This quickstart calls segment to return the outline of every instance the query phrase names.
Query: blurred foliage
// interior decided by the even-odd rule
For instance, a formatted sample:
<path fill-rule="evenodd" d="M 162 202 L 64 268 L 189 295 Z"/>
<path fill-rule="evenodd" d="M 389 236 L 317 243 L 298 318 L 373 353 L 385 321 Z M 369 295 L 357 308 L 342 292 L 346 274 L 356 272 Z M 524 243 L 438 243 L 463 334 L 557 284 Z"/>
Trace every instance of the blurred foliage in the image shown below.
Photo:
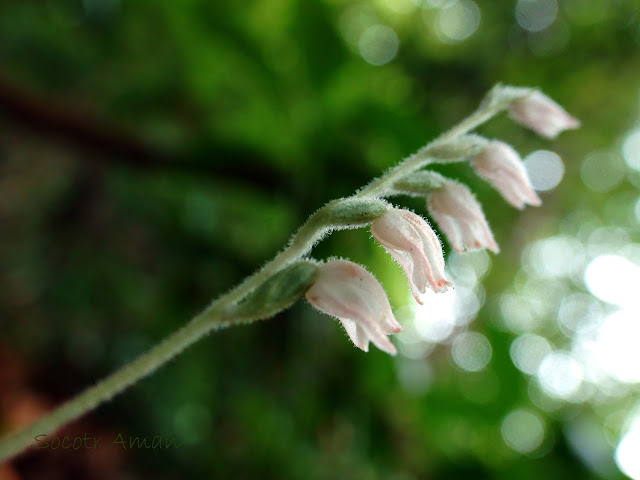
<path fill-rule="evenodd" d="M 567 422 L 598 408 L 575 402 L 548 413 L 532 402 L 530 380 L 515 367 L 508 352 L 515 334 L 499 326 L 496 304 L 500 294 L 523 283 L 519 258 L 528 241 L 558 233 L 560 220 L 573 211 L 587 212 L 601 224 L 612 225 L 637 197 L 637 186 L 625 181 L 606 193 L 588 189 L 579 176 L 582 157 L 595 150 L 615 149 L 638 114 L 640 9 L 634 0 L 523 0 L 516 2 L 409 0 L 265 0 L 260 2 L 113 0 L 3 0 L 0 9 L 0 378 L 0 429 L 7 431 L 30 420 L 141 353 L 274 255 L 309 214 L 331 199 L 349 194 L 471 112 L 495 82 L 540 87 L 585 124 L 550 145 L 500 117 L 480 131 L 513 143 L 523 156 L 535 149 L 553 149 L 565 160 L 565 177 L 557 190 L 543 195 L 544 207 L 515 212 L 465 166 L 443 167 L 441 171 L 469 183 L 477 193 L 502 249 L 483 281 L 487 301 L 470 327 L 489 338 L 493 352 L 490 365 L 476 373 L 461 370 L 451 360 L 449 340 L 419 358 L 356 351 L 336 324 L 302 302 L 270 321 L 217 333 L 195 345 L 156 374 L 64 430 L 67 435 L 175 437 L 184 443 L 178 450 L 93 450 L 28 452 L 0 471 L 9 478 L 175 478 L 179 475 L 242 479 L 346 478 L 407 480 L 423 478 L 616 478 L 619 474 L 608 456 L 600 470 L 585 463 L 567 442 Z M 406 280 L 365 231 L 337 232 L 317 247 L 314 257 L 345 256 L 368 266 L 382 281 L 397 309 L 408 303 Z M 508 412 L 522 408 L 544 419 L 545 441 L 529 455 L 517 454 L 504 443 L 500 428 Z M 393 30 L 372 53 L 393 57 L 379 66 L 368 63 L 364 32 L 379 23 Z M 545 12 L 558 10 L 546 28 L 531 31 L 522 27 L 522 9 Z M 423 203 L 399 197 L 402 203 L 425 215 Z M 407 375 L 426 380 L 413 389 Z"/>

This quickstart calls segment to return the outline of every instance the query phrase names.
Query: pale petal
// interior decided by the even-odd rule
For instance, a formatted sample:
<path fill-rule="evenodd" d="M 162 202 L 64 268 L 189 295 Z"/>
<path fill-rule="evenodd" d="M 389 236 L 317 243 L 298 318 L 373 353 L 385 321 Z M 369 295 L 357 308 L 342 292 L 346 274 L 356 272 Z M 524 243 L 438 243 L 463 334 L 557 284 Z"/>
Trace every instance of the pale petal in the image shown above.
<path fill-rule="evenodd" d="M 499 250 L 480 205 L 466 186 L 450 180 L 442 187 L 431 193 L 428 202 L 428 207 L 431 214 L 445 234 L 456 251 L 461 251 L 479 248 L 486 248 L 497 253 Z"/>
<path fill-rule="evenodd" d="M 369 340 L 368 336 L 363 328 L 359 326 L 354 321 L 347 319 L 339 319 L 349 337 L 355 346 L 368 353 Z"/>
<path fill-rule="evenodd" d="M 429 277 L 429 282 L 434 292 L 445 290 L 447 286 L 452 286 L 451 282 L 446 278 L 444 270 L 445 266 L 444 258 L 441 244 L 436 234 L 433 230 L 423 218 L 417 215 L 406 215 L 407 220 L 412 223 L 422 240 L 425 266 L 425 272 Z"/>
<path fill-rule="evenodd" d="M 420 297 L 420 293 L 424 293 L 426 290 L 426 278 L 423 283 L 421 278 L 416 279 L 414 274 L 413 263 L 407 254 L 403 252 L 399 252 L 384 246 L 385 249 L 399 265 L 400 265 L 409 281 L 409 286 L 416 301 L 422 305 L 423 303 Z"/>
<path fill-rule="evenodd" d="M 530 95 L 512 102 L 509 113 L 514 120 L 530 128 L 540 135 L 547 138 L 553 139 L 560 133 L 565 130 L 579 128 L 580 122 L 569 114 L 559 105 L 550 98 L 538 91 Z"/>
<path fill-rule="evenodd" d="M 471 164 L 478 175 L 490 183 L 514 207 L 521 209 L 527 204 L 538 206 L 542 203 L 531 185 L 528 175 L 517 152 L 511 146 L 499 141 L 491 141 L 483 152 L 472 160 Z"/>
<path fill-rule="evenodd" d="M 418 303 L 422 303 L 419 294 L 425 292 L 427 284 L 436 292 L 441 291 L 451 284 L 444 274 L 444 260 L 441 246 L 436 234 L 425 220 L 411 211 L 393 208 L 389 210 L 386 214 L 373 222 L 371 230 L 373 236 L 401 266 L 407 278 L 414 297 Z"/>
<path fill-rule="evenodd" d="M 350 338 L 358 348 L 367 351 L 369 342 L 373 342 L 380 349 L 391 354 L 395 354 L 395 348 L 386 335 L 403 330 L 393 315 L 389 302 L 383 288 L 373 276 L 364 268 L 352 262 L 345 260 L 332 260 L 319 267 L 317 279 L 313 286 L 307 291 L 306 296 L 310 303 L 320 310 L 337 318 L 341 321 Z"/>

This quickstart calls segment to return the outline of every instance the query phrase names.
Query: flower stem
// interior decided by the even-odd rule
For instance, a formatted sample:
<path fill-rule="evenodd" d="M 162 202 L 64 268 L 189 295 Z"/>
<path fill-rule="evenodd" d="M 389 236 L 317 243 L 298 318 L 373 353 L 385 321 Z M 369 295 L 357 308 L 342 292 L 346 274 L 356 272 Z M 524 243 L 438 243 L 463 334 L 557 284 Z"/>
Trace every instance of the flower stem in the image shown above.
<path fill-rule="evenodd" d="M 360 197 L 367 195 L 372 196 L 384 196 L 388 188 L 396 181 L 408 174 L 429 164 L 432 159 L 429 154 L 430 150 L 455 138 L 471 131 L 488 120 L 507 107 L 507 105 L 501 104 L 496 105 L 489 105 L 476 111 L 439 137 L 423 147 L 414 154 L 405 159 L 381 177 L 373 181 L 364 188 L 358 192 L 355 196 Z"/>
<path fill-rule="evenodd" d="M 221 327 L 228 326 L 211 320 L 221 320 L 212 312 L 206 311 L 196 317 L 138 358 L 94 385 L 21 431 L 3 440 L 0 444 L 0 460 L 4 460 L 19 452 L 33 442 L 36 435 L 51 433 L 72 420 L 93 409 L 103 402 L 110 399 L 137 381 L 148 375 L 200 338 L 215 326 Z"/>
<path fill-rule="evenodd" d="M 257 314 L 255 318 L 237 317 L 225 313 L 229 307 L 241 300 L 272 276 L 294 261 L 307 254 L 315 244 L 334 226 L 323 223 L 319 214 L 333 205 L 329 204 L 311 216 L 293 237 L 289 245 L 262 268 L 228 292 L 212 302 L 205 310 L 144 354 L 57 408 L 22 430 L 0 440 L 0 461 L 5 460 L 27 448 L 34 440 L 36 435 L 52 433 L 67 423 L 90 411 L 156 370 L 211 331 L 242 323 L 248 323 L 263 317 Z M 430 150 L 474 129 L 507 107 L 508 101 L 485 101 L 475 112 L 438 138 L 425 146 L 355 194 L 351 198 L 382 197 L 389 194 L 390 189 L 395 181 L 423 167 L 433 160 L 429 155 Z M 496 87 L 489 94 L 499 98 L 499 89 L 508 87 Z"/>

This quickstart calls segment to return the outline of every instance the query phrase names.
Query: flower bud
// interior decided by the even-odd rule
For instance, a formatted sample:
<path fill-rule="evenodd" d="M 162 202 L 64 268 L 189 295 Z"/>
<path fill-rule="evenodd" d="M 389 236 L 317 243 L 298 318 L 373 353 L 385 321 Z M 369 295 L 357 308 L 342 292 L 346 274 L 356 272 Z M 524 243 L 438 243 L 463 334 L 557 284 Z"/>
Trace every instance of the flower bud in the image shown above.
<path fill-rule="evenodd" d="M 318 212 L 320 222 L 328 226 L 348 228 L 356 228 L 366 226 L 372 221 L 381 216 L 387 211 L 388 207 L 387 203 L 376 198 L 348 198 L 346 199 L 341 199 L 331 202 Z"/>
<path fill-rule="evenodd" d="M 559 105 L 550 98 L 537 90 L 529 95 L 515 100 L 510 104 L 509 111 L 510 117 L 519 123 L 533 130 L 542 137 L 553 139 L 561 132 L 568 129 L 574 129 L 580 127 L 580 122 L 569 114 Z"/>
<path fill-rule="evenodd" d="M 513 101 L 529 95 L 536 90 L 526 87 L 516 87 L 497 83 L 485 96 L 480 105 L 480 110 L 492 109 L 498 111 L 509 106 Z"/>
<path fill-rule="evenodd" d="M 396 193 L 417 196 L 425 196 L 433 190 L 440 188 L 446 184 L 449 180 L 447 178 L 436 172 L 425 170 L 419 170 L 403 177 L 395 182 L 394 181 L 393 188 Z"/>
<path fill-rule="evenodd" d="M 425 148 L 426 153 L 438 163 L 444 163 L 462 161 L 472 156 L 479 154 L 489 141 L 480 135 L 470 134 L 465 135 L 460 135 L 444 143 L 435 142 Z"/>
<path fill-rule="evenodd" d="M 315 281 L 319 267 L 314 261 L 300 260 L 278 272 L 254 290 L 244 299 L 230 308 L 229 313 L 235 317 L 258 318 L 268 318 L 289 307 L 304 294 Z"/>
<path fill-rule="evenodd" d="M 400 332 L 402 328 L 393 315 L 387 296 L 383 288 L 373 275 L 363 267 L 347 260 L 331 260 L 319 267 L 318 275 L 314 284 L 306 293 L 306 297 L 312 305 L 323 312 L 338 318 L 344 327 L 348 335 L 355 345 L 364 351 L 368 351 L 369 342 L 373 342 L 380 349 L 392 355 L 396 355 L 396 349 L 387 337 L 388 334 Z"/>
<path fill-rule="evenodd" d="M 431 193 L 428 200 L 428 209 L 438 225 L 444 232 L 454 249 L 459 252 L 473 249 L 486 248 L 496 253 L 500 252 L 498 248 L 480 205 L 471 192 L 467 187 L 457 182 L 449 181 L 442 187 Z"/>
<path fill-rule="evenodd" d="M 517 152 L 506 143 L 498 141 L 491 141 L 482 153 L 473 159 L 471 163 L 477 174 L 492 185 L 510 204 L 519 209 L 523 209 L 526 204 L 537 206 L 541 205 L 541 201 L 533 189 L 523 164 Z"/>
<path fill-rule="evenodd" d="M 445 277 L 444 268 L 445 264 L 442 249 L 438 237 L 425 220 L 411 211 L 393 208 L 372 223 L 371 230 L 372 235 L 399 264 L 404 271 L 415 299 L 418 303 L 422 304 L 419 294 L 425 293 L 427 285 L 435 292 L 446 290 L 447 286 L 451 286 L 451 282 Z"/>

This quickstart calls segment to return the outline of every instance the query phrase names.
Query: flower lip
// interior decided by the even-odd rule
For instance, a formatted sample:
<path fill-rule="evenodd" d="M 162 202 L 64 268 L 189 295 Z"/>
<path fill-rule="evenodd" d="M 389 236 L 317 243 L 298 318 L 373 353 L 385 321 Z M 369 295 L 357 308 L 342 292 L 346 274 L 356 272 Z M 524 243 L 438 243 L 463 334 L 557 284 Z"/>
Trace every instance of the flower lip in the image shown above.
<path fill-rule="evenodd" d="M 441 245 L 437 236 L 433 230 L 423 218 L 408 210 L 393 208 L 371 224 L 371 232 L 373 236 L 398 263 L 402 268 L 407 278 L 414 297 L 418 303 L 423 304 L 419 293 L 425 293 L 427 285 L 435 292 L 443 291 L 453 284 L 445 277 L 444 268 L 444 259 Z"/>
<path fill-rule="evenodd" d="M 386 335 L 403 331 L 402 326 L 396 321 L 384 289 L 371 273 L 361 266 L 347 260 L 330 260 L 319 267 L 318 275 L 314 284 L 306 293 L 306 297 L 312 305 L 322 311 L 339 319 L 353 343 L 362 350 L 368 351 L 369 342 L 373 342 L 378 348 L 392 355 L 396 355 L 396 348 Z"/>
<path fill-rule="evenodd" d="M 525 205 L 540 206 L 542 202 L 534 190 L 518 153 L 509 145 L 503 142 L 494 140 L 489 143 L 483 152 L 470 161 L 474 169 L 479 176 L 490 183 L 505 199 L 509 203 L 519 209 L 523 209 Z"/>

